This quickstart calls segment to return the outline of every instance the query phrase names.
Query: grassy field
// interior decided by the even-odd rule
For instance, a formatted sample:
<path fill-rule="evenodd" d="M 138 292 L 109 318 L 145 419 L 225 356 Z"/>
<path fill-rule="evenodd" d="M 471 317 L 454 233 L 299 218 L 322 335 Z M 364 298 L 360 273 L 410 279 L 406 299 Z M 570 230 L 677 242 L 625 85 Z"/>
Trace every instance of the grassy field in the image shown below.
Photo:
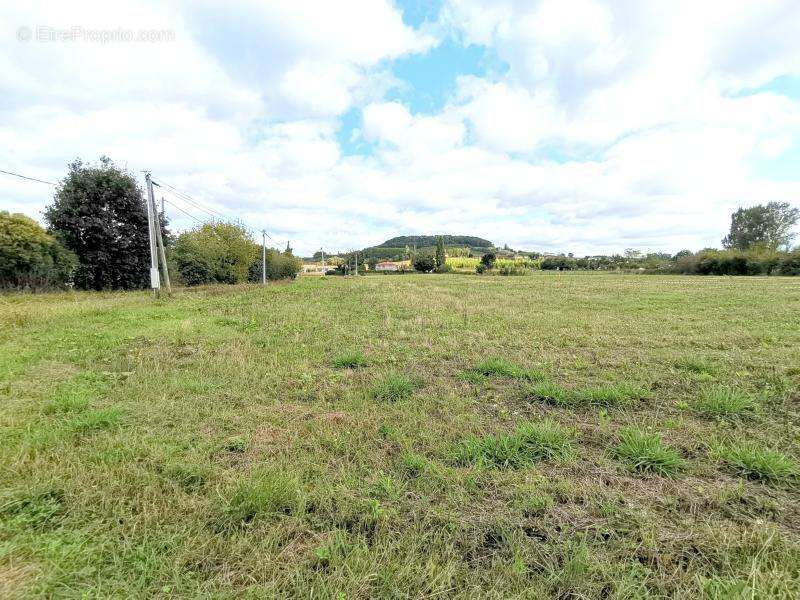
<path fill-rule="evenodd" d="M 800 597 L 800 280 L 781 278 L 689 278 L 576 273 L 541 273 L 519 278 L 421 275 L 300 280 L 290 284 L 179 290 L 171 300 L 154 301 L 145 293 L 0 296 L 0 597 L 6 597 L 507 598 L 779 598 Z"/>

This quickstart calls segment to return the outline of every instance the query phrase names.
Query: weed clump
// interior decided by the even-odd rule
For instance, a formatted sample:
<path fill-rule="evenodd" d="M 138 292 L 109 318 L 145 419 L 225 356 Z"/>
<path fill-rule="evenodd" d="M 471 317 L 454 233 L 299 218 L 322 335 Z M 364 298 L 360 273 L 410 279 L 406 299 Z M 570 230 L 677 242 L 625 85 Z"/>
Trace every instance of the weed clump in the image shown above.
<path fill-rule="evenodd" d="M 51 524 L 64 513 L 64 491 L 56 488 L 38 488 L 14 493 L 0 500 L 0 517 L 4 520 L 25 528 L 41 528 Z"/>
<path fill-rule="evenodd" d="M 79 433 L 89 433 L 114 428 L 118 426 L 122 417 L 122 412 L 117 408 L 112 407 L 108 408 L 100 409 L 80 413 L 72 420 L 72 428 Z"/>
<path fill-rule="evenodd" d="M 339 369 L 356 369 L 364 367 L 368 364 L 363 353 L 359 351 L 354 351 L 342 354 L 336 357 L 333 361 L 333 367 Z"/>
<path fill-rule="evenodd" d="M 567 460 L 574 455 L 574 435 L 572 431 L 553 421 L 546 420 L 540 422 L 523 424 L 512 434 L 489 435 L 481 437 L 472 437 L 465 439 L 455 451 L 455 463 L 462 466 L 473 465 L 485 467 L 508 468 L 514 469 L 523 467 L 534 462 Z"/>
<path fill-rule="evenodd" d="M 502 358 L 494 357 L 481 362 L 471 369 L 471 372 L 479 376 L 488 377 L 508 378 L 532 380 L 539 380 L 543 379 L 543 375 L 537 371 L 528 369 L 524 369 Z"/>
<path fill-rule="evenodd" d="M 404 400 L 410 397 L 420 384 L 403 374 L 395 373 L 389 373 L 375 382 L 372 388 L 371 393 L 372 398 L 379 401 L 394 403 Z"/>
<path fill-rule="evenodd" d="M 787 483 L 798 478 L 800 474 L 800 467 L 789 457 L 778 451 L 758 446 L 751 443 L 744 443 L 734 446 L 724 447 L 717 452 L 719 457 L 724 461 L 733 472 L 749 479 L 759 480 L 769 483 Z"/>
<path fill-rule="evenodd" d="M 646 433 L 634 427 L 622 429 L 619 442 L 612 454 L 618 459 L 627 464 L 630 469 L 637 472 L 647 474 L 654 474 L 669 477 L 673 477 L 686 468 L 686 464 L 676 450 L 664 444 L 659 435 Z"/>
<path fill-rule="evenodd" d="M 756 407 L 755 403 L 749 395 L 744 392 L 730 388 L 721 386 L 715 386 L 704 389 L 700 397 L 695 406 L 696 410 L 704 416 L 720 418 L 745 416 L 752 413 Z"/>
<path fill-rule="evenodd" d="M 237 485 L 223 510 L 224 524 L 231 527 L 238 527 L 248 524 L 259 518 L 274 516 L 300 514 L 303 508 L 304 497 L 298 479 L 293 475 L 277 469 L 266 469 Z"/>
<path fill-rule="evenodd" d="M 523 395 L 528 399 L 538 400 L 561 407 L 599 407 L 608 408 L 626 406 L 637 400 L 647 396 L 647 392 L 641 388 L 633 386 L 626 382 L 579 390 L 567 390 L 551 382 L 546 381 L 523 388 Z"/>
<path fill-rule="evenodd" d="M 715 373 L 716 368 L 713 364 L 701 358 L 688 356 L 676 360 L 674 364 L 677 368 L 697 375 L 709 377 Z"/>

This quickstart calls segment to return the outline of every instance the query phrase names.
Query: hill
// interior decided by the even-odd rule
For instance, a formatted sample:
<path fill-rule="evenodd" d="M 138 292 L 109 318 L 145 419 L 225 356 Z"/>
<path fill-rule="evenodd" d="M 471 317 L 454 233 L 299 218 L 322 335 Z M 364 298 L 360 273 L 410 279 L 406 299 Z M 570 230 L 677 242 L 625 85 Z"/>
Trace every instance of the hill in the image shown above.
<path fill-rule="evenodd" d="M 377 248 L 404 248 L 405 246 L 430 247 L 435 246 L 437 237 L 433 235 L 418 235 L 416 236 L 400 236 L 392 238 L 374 247 Z M 491 248 L 495 246 L 491 241 L 474 236 L 455 235 L 443 235 L 445 246 L 454 246 L 476 248 Z"/>

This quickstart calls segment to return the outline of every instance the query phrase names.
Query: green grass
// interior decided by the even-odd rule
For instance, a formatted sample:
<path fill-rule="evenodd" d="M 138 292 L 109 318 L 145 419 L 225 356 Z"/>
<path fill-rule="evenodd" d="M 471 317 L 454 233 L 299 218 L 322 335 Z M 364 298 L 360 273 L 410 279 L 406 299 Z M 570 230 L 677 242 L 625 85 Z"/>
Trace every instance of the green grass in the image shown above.
<path fill-rule="evenodd" d="M 348 352 L 340 355 L 335 358 L 332 363 L 335 368 L 342 369 L 354 369 L 364 367 L 367 365 L 367 360 L 362 352 L 355 351 L 353 352 Z"/>
<path fill-rule="evenodd" d="M 515 277 L 456 275 L 300 279 L 288 284 L 176 289 L 173 298 L 154 300 L 148 292 L 0 295 L 0 596 L 4 598 L 406 598 L 606 598 L 800 597 L 800 535 L 797 530 L 800 361 L 800 296 L 795 278 L 675 277 L 561 272 Z M 744 393 L 754 408 L 713 391 L 717 388 Z M 626 458 L 614 452 L 625 436 Z M 642 476 L 661 471 L 684 476 Z M 661 431 L 663 442 L 646 437 Z"/>
<path fill-rule="evenodd" d="M 474 465 L 484 467 L 508 468 L 517 469 L 539 461 L 565 460 L 574 455 L 574 436 L 572 432 L 557 423 L 549 421 L 542 421 L 533 423 L 524 423 L 512 434 L 487 435 L 480 437 L 468 437 L 461 442 L 454 453 L 455 463 L 459 465 Z"/>
<path fill-rule="evenodd" d="M 222 521 L 225 526 L 240 527 L 259 519 L 268 519 L 283 516 L 300 514 L 304 508 L 304 497 L 299 483 L 295 475 L 273 468 L 261 470 L 247 477 L 235 486 L 222 511 Z"/>
<path fill-rule="evenodd" d="M 573 390 L 567 390 L 558 385 L 548 381 L 545 381 L 523 387 L 523 396 L 529 400 L 540 400 L 557 406 L 574 408 L 589 407 L 627 407 L 637 400 L 647 397 L 649 393 L 641 388 L 624 382 L 619 383 Z"/>
<path fill-rule="evenodd" d="M 677 451 L 667 446 L 657 434 L 647 433 L 633 427 L 621 429 L 619 436 L 619 442 L 613 450 L 613 455 L 628 466 L 633 471 L 645 474 L 653 474 L 668 477 L 674 477 L 686 468 L 686 463 Z"/>
<path fill-rule="evenodd" d="M 502 358 L 497 357 L 493 357 L 482 361 L 474 366 L 471 370 L 471 372 L 480 376 L 489 377 L 535 380 L 543 379 L 543 374 L 538 371 L 531 369 L 524 369 Z"/>
<path fill-rule="evenodd" d="M 708 417 L 723 418 L 747 416 L 755 411 L 756 404 L 749 394 L 739 390 L 723 386 L 715 386 L 704 388 L 694 407 L 701 414 Z"/>
<path fill-rule="evenodd" d="M 419 382 L 412 378 L 402 373 L 387 373 L 376 380 L 371 390 L 371 395 L 376 401 L 393 403 L 408 399 L 412 396 L 414 392 L 419 386 Z"/>
<path fill-rule="evenodd" d="M 798 463 L 783 453 L 751 443 L 746 442 L 725 447 L 718 451 L 718 455 L 732 472 L 747 478 L 763 481 L 769 483 L 795 483 L 800 475 L 800 467 Z"/>

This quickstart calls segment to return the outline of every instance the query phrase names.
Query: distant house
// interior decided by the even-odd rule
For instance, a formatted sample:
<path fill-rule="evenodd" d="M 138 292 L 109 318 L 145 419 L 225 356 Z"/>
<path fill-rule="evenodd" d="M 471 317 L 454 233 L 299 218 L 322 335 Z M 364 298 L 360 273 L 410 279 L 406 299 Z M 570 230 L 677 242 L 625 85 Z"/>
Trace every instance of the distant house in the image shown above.
<path fill-rule="evenodd" d="M 380 262 L 375 265 L 375 272 L 396 272 L 400 270 L 400 265 L 396 263 L 392 262 Z"/>

